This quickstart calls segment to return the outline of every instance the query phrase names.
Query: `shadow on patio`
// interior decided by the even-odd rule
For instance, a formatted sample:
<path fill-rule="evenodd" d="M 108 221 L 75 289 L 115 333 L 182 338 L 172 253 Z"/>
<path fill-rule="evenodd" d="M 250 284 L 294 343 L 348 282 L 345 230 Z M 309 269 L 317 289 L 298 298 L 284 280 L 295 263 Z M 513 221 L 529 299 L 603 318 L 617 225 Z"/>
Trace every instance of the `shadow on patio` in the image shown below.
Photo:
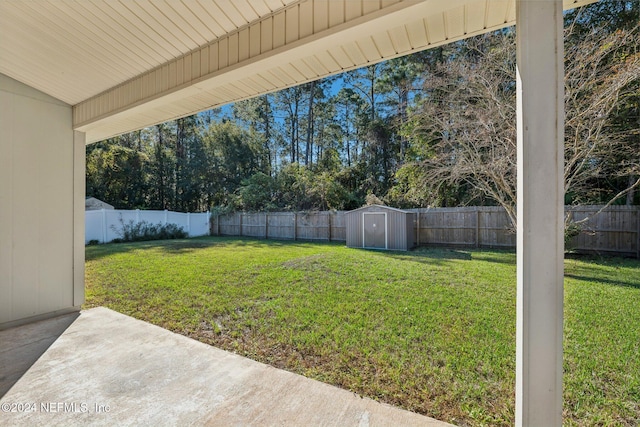
<path fill-rule="evenodd" d="M 71 315 L 0 331 L 0 405 L 0 424 L 5 425 L 282 425 L 312 425 L 367 426 L 371 425 L 442 426 L 447 424 L 365 398 L 338 388 L 232 354 L 107 309 L 99 307 Z"/>
<path fill-rule="evenodd" d="M 3 331 L 0 331 L 0 399 L 4 396 L 11 388 L 32 366 L 78 317 L 80 313 L 73 313 L 54 318 L 46 321 L 37 322 Z"/>

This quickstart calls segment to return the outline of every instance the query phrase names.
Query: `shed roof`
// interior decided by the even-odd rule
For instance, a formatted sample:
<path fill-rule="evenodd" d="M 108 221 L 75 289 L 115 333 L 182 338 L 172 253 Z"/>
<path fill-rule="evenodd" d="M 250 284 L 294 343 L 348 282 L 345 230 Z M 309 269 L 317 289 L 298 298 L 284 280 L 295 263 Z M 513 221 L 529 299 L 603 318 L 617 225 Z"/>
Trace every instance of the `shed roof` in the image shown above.
<path fill-rule="evenodd" d="M 396 208 L 391 207 L 383 205 L 375 204 L 371 204 L 373 205 L 367 205 L 353 210 L 346 213 L 348 214 L 363 210 L 369 209 L 373 207 L 378 208 L 382 210 L 390 210 L 402 213 L 413 213 L 413 212 Z"/>
<path fill-rule="evenodd" d="M 102 209 L 113 210 L 114 206 L 101 200 L 94 197 L 86 197 L 85 200 L 85 209 L 88 210 L 97 210 Z"/>

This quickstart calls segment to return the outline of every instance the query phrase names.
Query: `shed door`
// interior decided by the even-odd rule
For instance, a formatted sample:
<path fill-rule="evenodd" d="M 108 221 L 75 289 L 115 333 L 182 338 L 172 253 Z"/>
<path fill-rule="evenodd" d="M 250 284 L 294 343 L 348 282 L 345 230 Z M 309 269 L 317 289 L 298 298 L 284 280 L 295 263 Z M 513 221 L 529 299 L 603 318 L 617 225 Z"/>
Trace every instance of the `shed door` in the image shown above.
<path fill-rule="evenodd" d="M 386 249 L 386 213 L 363 213 L 363 246 L 367 248 L 375 248 Z"/>

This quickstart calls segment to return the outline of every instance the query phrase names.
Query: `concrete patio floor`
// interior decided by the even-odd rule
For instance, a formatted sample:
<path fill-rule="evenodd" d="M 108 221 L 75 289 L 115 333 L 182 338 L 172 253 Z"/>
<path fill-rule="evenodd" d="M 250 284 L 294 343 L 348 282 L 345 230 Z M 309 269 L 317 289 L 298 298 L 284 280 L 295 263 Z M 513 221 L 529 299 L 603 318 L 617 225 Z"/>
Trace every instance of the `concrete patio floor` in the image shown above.
<path fill-rule="evenodd" d="M 0 331 L 0 426 L 92 425 L 181 426 L 189 425 L 254 426 L 445 426 L 449 424 L 360 397 L 351 392 L 272 367 L 210 346 L 105 308 L 95 308 L 81 312 Z"/>

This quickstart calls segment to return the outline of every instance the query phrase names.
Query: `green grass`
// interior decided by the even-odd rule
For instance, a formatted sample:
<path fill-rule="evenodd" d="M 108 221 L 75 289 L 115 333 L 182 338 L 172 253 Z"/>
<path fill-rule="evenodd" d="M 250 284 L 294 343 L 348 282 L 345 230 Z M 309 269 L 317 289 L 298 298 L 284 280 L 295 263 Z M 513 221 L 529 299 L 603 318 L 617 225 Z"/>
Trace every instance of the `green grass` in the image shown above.
<path fill-rule="evenodd" d="M 460 425 L 513 425 L 514 416 L 515 356 L 515 254 L 507 252 L 422 249 L 407 253 L 365 251 L 345 248 L 343 244 L 320 244 L 248 240 L 233 238 L 203 238 L 186 240 L 87 247 L 87 307 L 104 306 L 171 330 L 263 362 L 354 391 L 359 394 Z M 636 260 L 609 259 L 567 259 L 565 295 L 565 423 L 569 425 L 636 425 L 640 419 L 640 263 Z"/>

